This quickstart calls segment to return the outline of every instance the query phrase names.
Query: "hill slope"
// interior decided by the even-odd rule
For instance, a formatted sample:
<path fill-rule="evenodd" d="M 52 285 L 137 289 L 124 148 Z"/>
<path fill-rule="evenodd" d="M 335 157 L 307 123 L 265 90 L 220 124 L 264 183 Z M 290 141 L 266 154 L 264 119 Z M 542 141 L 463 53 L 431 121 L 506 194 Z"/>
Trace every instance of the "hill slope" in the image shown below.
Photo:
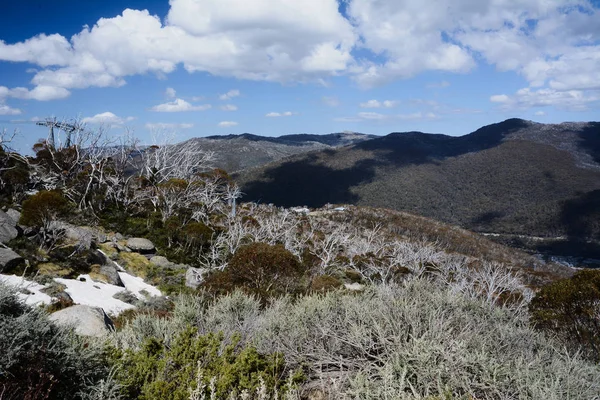
<path fill-rule="evenodd" d="M 203 138 L 194 138 L 176 145 L 175 149 L 181 146 L 187 147 L 191 146 L 206 151 L 214 151 L 217 158 L 215 166 L 230 172 L 238 171 L 267 164 L 289 156 L 317 150 L 321 150 L 354 144 L 370 139 L 376 136 L 348 132 L 323 135 L 301 134 L 287 135 L 276 137 L 268 137 L 250 134 L 219 136 L 210 136 Z"/>
<path fill-rule="evenodd" d="M 568 236 L 575 239 L 600 239 L 600 123 L 571 123 L 547 125 L 516 119 L 487 126 L 465 136 L 457 137 L 417 132 L 395 133 L 348 147 L 296 156 L 268 166 L 243 173 L 238 178 L 246 195 L 245 199 L 290 206 L 295 205 L 321 206 L 326 203 L 349 203 L 407 211 L 465 227 L 479 232 L 554 237 Z"/>

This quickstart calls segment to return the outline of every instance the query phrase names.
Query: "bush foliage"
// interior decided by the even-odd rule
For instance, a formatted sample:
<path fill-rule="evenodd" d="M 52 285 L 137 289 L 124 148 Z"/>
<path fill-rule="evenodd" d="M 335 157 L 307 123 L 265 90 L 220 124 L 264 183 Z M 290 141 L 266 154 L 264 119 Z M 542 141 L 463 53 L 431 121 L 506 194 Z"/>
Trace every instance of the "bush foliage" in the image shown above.
<path fill-rule="evenodd" d="M 600 271 L 594 270 L 583 270 L 576 273 L 572 278 L 560 280 L 542 288 L 530 304 L 530 310 L 534 324 L 540 329 L 557 334 L 563 341 L 571 347 L 577 349 L 581 348 L 586 355 L 595 361 L 600 362 Z"/>

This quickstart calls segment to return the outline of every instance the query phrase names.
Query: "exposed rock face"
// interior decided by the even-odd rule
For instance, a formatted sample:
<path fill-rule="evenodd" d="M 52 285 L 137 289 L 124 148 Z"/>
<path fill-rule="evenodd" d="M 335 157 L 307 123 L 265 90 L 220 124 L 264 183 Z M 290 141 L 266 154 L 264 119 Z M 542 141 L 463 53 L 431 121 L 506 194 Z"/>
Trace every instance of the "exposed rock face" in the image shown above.
<path fill-rule="evenodd" d="M 69 326 L 74 327 L 77 334 L 84 336 L 88 336 L 101 337 L 106 335 L 115 329 L 112 321 L 101 308 L 82 305 L 77 305 L 55 312 L 48 317 L 53 321 L 60 326 Z"/>
<path fill-rule="evenodd" d="M 12 218 L 6 213 L 0 210 L 0 243 L 6 243 L 18 236 L 18 231 L 16 227 L 16 223 L 13 218 Z"/>
<path fill-rule="evenodd" d="M 6 212 L 6 213 L 14 222 L 14 226 L 18 225 L 21 215 L 22 214 L 18 211 L 13 209 L 8 209 Z"/>
<path fill-rule="evenodd" d="M 204 275 L 209 271 L 202 268 L 196 268 L 190 267 L 186 272 L 186 279 L 185 286 L 196 289 L 204 280 Z"/>
<path fill-rule="evenodd" d="M 126 241 L 126 246 L 133 251 L 144 254 L 150 253 L 154 252 L 155 248 L 154 244 L 150 240 L 143 238 L 131 238 Z"/>
<path fill-rule="evenodd" d="M 93 243 L 103 243 L 107 241 L 107 236 L 102 232 L 95 228 L 84 226 L 75 226 L 62 221 L 54 221 L 50 226 L 50 230 L 63 230 L 66 238 L 74 242 L 78 245 L 86 249 L 89 249 Z"/>
<path fill-rule="evenodd" d="M 0 248 L 0 272 L 10 269 L 17 266 L 24 261 L 22 257 L 11 249 L 7 248 Z"/>

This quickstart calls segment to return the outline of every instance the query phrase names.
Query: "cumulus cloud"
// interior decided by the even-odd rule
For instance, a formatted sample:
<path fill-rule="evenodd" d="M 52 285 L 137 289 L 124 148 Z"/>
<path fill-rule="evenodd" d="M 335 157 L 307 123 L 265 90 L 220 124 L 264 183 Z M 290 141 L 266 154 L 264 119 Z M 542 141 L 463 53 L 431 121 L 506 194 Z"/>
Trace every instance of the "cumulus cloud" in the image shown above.
<path fill-rule="evenodd" d="M 238 124 L 237 122 L 231 121 L 223 121 L 218 124 L 219 127 L 230 127 L 237 126 Z"/>
<path fill-rule="evenodd" d="M 240 96 L 240 94 L 241 94 L 239 90 L 230 90 L 230 91 L 224 94 L 221 94 L 219 97 L 220 100 L 225 101 L 230 100 L 233 98 Z"/>
<path fill-rule="evenodd" d="M 3 104 L 0 103 L 0 115 L 18 115 L 22 113 L 22 112 L 20 109 L 12 108 L 10 106 Z"/>
<path fill-rule="evenodd" d="M 228 104 L 220 107 L 221 110 L 226 111 L 234 111 L 238 110 L 238 107 L 234 105 L 230 104 Z"/>
<path fill-rule="evenodd" d="M 91 117 L 86 117 L 82 119 L 82 122 L 88 124 L 96 124 L 117 125 L 121 125 L 127 122 L 131 121 L 135 119 L 134 117 L 130 117 L 124 118 L 119 117 L 113 113 L 108 111 L 103 113 L 97 114 Z"/>
<path fill-rule="evenodd" d="M 199 111 L 204 111 L 210 109 L 211 105 L 207 104 L 201 105 L 194 105 L 182 99 L 178 98 L 173 101 L 161 104 L 155 106 L 150 109 L 151 111 L 160 112 L 176 112 Z"/>
<path fill-rule="evenodd" d="M 176 92 L 174 88 L 168 87 L 165 91 L 165 96 L 168 98 L 175 98 L 176 96 Z"/>
<path fill-rule="evenodd" d="M 339 0 L 171 0 L 167 18 L 151 15 L 148 11 L 126 9 L 119 16 L 103 18 L 69 38 L 56 34 L 41 34 L 18 43 L 0 42 L 0 60 L 33 64 L 36 68 L 31 82 L 36 88 L 19 94 L 20 98 L 47 100 L 68 97 L 69 90 L 90 87 L 118 87 L 124 85 L 128 77 L 140 74 L 166 75 L 181 67 L 188 71 L 241 79 L 284 83 L 295 82 L 327 83 L 327 78 L 346 74 L 366 88 L 414 76 L 425 71 L 442 71 L 452 73 L 467 73 L 483 62 L 503 71 L 514 71 L 526 79 L 530 89 L 540 96 L 576 90 L 589 98 L 600 89 L 600 14 L 598 6 L 588 0 L 534 0 L 506 1 L 440 0 L 434 4 L 416 0 L 347 0 L 345 14 L 340 13 Z M 232 91 L 221 96 L 225 102 L 235 96 Z M 447 87 L 446 81 L 428 87 Z M 174 90 L 168 97 L 176 100 Z"/>
<path fill-rule="evenodd" d="M 296 113 L 289 111 L 285 111 L 287 112 L 278 113 L 280 112 L 271 112 L 265 115 L 267 117 L 285 117 L 294 115 Z"/>
<path fill-rule="evenodd" d="M 194 124 L 190 123 L 146 123 L 145 128 L 152 131 L 176 131 L 182 129 L 190 129 L 194 127 Z"/>
<path fill-rule="evenodd" d="M 64 88 L 51 86 L 38 86 L 31 90 L 23 87 L 18 87 L 11 89 L 0 85 L 0 99 L 11 97 L 19 99 L 32 100 L 45 101 L 61 99 L 68 97 L 71 93 Z"/>

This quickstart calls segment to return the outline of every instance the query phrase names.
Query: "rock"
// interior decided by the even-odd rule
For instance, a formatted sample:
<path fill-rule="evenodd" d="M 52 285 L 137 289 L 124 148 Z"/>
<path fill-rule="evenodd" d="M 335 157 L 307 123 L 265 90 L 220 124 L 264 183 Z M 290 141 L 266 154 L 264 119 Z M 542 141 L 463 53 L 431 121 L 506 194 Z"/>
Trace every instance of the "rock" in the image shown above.
<path fill-rule="evenodd" d="M 197 268 L 191 267 L 187 269 L 185 277 L 186 278 L 185 285 L 191 288 L 196 288 L 203 283 L 204 279 L 204 275 L 209 271 L 207 269 Z"/>
<path fill-rule="evenodd" d="M 125 240 L 124 236 L 122 234 L 118 233 L 116 233 L 114 237 L 116 241 L 121 241 Z"/>
<path fill-rule="evenodd" d="M 19 222 L 21 215 L 22 214 L 18 211 L 14 209 L 8 209 L 6 212 L 6 213 L 14 222 L 14 226 L 17 226 Z"/>
<path fill-rule="evenodd" d="M 135 252 L 142 253 L 150 253 L 154 252 L 155 248 L 154 244 L 150 240 L 143 238 L 131 238 L 127 240 L 126 245 L 128 248 Z"/>
<path fill-rule="evenodd" d="M 108 262 L 104 265 L 100 266 L 98 273 L 106 278 L 106 283 L 118 286 L 124 287 L 123 283 L 118 272 L 117 266 L 112 263 Z"/>
<path fill-rule="evenodd" d="M 11 269 L 17 266 L 25 260 L 22 257 L 11 249 L 9 248 L 0 248 L 0 272 Z"/>
<path fill-rule="evenodd" d="M 65 238 L 70 240 L 78 246 L 88 249 L 91 247 L 92 243 L 103 243 L 107 240 L 107 236 L 102 232 L 95 228 L 84 226 L 75 226 L 62 221 L 53 221 L 48 228 L 51 230 L 59 230 L 64 231 Z"/>
<path fill-rule="evenodd" d="M 48 318 L 60 326 L 74 327 L 77 334 L 84 336 L 100 337 L 105 336 L 110 332 L 115 330 L 113 322 L 106 314 L 102 308 L 83 305 L 75 305 L 51 314 Z"/>
<path fill-rule="evenodd" d="M 154 265 L 163 268 L 169 268 L 171 267 L 175 264 L 171 262 L 165 257 L 161 256 L 154 256 L 150 258 L 150 262 Z"/>
<path fill-rule="evenodd" d="M 16 224 L 13 219 L 6 213 L 0 210 L 0 243 L 6 243 L 14 239 L 18 236 L 18 231 L 16 227 Z"/>

